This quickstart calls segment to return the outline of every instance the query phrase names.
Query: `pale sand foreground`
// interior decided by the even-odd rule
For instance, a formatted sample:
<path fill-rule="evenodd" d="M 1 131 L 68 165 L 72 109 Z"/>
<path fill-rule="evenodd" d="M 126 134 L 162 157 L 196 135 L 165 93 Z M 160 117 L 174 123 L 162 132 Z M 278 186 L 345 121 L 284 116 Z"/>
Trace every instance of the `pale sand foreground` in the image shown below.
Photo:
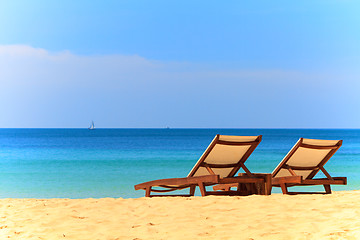
<path fill-rule="evenodd" d="M 42 200 L 30 199 L 0 199 L 0 239 L 135 239 L 360 239 L 360 191 L 350 191 L 348 192 L 336 192 L 331 195 L 309 195 L 287 196 L 279 194 L 267 196 L 229 197 L 157 198 L 123 199 L 87 199 L 79 200 L 57 199 Z"/>

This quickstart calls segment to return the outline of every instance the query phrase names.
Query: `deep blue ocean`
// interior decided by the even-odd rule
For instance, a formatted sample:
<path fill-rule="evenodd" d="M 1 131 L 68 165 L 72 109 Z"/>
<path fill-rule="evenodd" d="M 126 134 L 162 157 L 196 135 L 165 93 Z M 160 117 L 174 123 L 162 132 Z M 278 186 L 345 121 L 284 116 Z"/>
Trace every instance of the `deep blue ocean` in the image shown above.
<path fill-rule="evenodd" d="M 271 172 L 301 136 L 306 138 L 343 140 L 343 145 L 325 166 L 329 173 L 333 176 L 348 176 L 348 186 L 334 186 L 333 190 L 351 190 L 360 189 L 360 130 L 297 129 L 98 129 L 94 130 L 82 129 L 0 129 L 0 198 L 94 198 L 113 197 L 134 198 L 144 196 L 144 191 L 135 191 L 133 186 L 138 183 L 161 178 L 182 177 L 186 176 L 216 134 L 235 135 L 263 135 L 263 140 L 247 161 L 246 166 L 253 172 Z M 281 192 L 276 187 L 273 192 Z"/>

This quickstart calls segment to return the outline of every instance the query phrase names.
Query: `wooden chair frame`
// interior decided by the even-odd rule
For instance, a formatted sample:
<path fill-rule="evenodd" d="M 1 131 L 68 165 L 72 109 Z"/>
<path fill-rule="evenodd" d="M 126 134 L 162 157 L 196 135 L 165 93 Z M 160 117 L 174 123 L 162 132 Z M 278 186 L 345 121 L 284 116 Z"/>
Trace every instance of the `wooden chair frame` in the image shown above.
<path fill-rule="evenodd" d="M 257 184 L 261 186 L 265 186 L 266 181 L 267 179 L 251 173 L 244 163 L 255 149 L 261 141 L 262 137 L 260 134 L 254 141 L 244 142 L 225 141 L 220 139 L 220 135 L 216 135 L 216 136 L 187 177 L 183 178 L 179 178 L 161 179 L 138 184 L 134 186 L 135 190 L 144 189 L 146 197 L 165 196 L 194 196 L 196 186 L 198 186 L 202 196 L 213 195 L 246 195 L 254 193 L 250 192 L 246 189 L 240 188 L 241 184 Z M 216 144 L 242 146 L 250 146 L 236 164 L 210 164 L 204 162 Z M 235 191 L 230 190 L 222 191 L 207 191 L 206 186 L 216 185 L 217 184 L 236 184 L 240 187 Z M 225 178 L 220 178 L 220 176 L 215 174 L 214 170 L 212 170 L 218 168 L 233 168 L 229 174 Z M 189 188 L 189 194 L 166 195 L 162 194 L 152 194 L 152 192 L 164 193 L 182 189 Z M 271 184 L 267 184 L 266 187 L 261 188 L 257 193 L 269 195 L 271 192 Z M 193 176 L 200 167 L 206 168 L 209 174 L 202 176 Z M 245 170 L 245 174 L 235 177 L 236 172 L 241 168 Z M 160 187 L 163 189 L 158 189 L 155 187 Z"/>
<path fill-rule="evenodd" d="M 325 170 L 324 166 L 327 162 L 335 153 L 342 145 L 342 140 L 338 141 L 337 145 L 329 146 L 324 146 L 305 144 L 303 138 L 300 138 L 296 144 L 272 173 L 272 185 L 276 187 L 281 187 L 283 194 L 314 194 L 318 193 L 323 194 L 331 194 L 331 189 L 330 185 L 347 185 L 347 177 L 333 177 Z M 290 159 L 300 147 L 304 148 L 315 149 L 330 149 L 329 153 L 322 159 L 318 165 L 306 167 L 292 166 L 287 163 Z M 287 188 L 294 186 L 309 186 L 312 185 L 323 185 L 326 192 L 289 192 Z M 308 170 L 312 172 L 304 180 L 302 175 L 301 177 L 295 173 L 295 170 Z M 282 169 L 286 169 L 290 172 L 291 176 L 276 177 L 277 173 Z M 321 170 L 327 178 L 320 178 L 314 179 L 315 175 Z"/>

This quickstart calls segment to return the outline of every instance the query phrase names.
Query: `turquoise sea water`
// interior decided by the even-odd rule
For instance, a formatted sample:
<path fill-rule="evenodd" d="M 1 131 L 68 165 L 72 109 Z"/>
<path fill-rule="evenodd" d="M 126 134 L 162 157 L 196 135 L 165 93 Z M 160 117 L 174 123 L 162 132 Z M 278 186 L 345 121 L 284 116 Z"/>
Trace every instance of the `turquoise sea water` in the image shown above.
<path fill-rule="evenodd" d="M 237 135 L 263 135 L 263 139 L 258 147 L 246 162 L 247 167 L 253 172 L 271 172 L 296 142 L 300 137 L 324 139 L 342 139 L 344 144 L 325 166 L 329 173 L 333 176 L 348 176 L 348 186 L 334 186 L 333 190 L 351 190 L 360 189 L 360 130 L 291 129 L 98 129 L 94 130 L 80 129 L 0 129 L 0 198 L 65 198 L 140 197 L 144 196 L 144 191 L 135 191 L 133 186 L 138 183 L 161 178 L 180 177 L 185 177 L 216 134 Z M 274 192 L 280 191 L 276 188 Z"/>

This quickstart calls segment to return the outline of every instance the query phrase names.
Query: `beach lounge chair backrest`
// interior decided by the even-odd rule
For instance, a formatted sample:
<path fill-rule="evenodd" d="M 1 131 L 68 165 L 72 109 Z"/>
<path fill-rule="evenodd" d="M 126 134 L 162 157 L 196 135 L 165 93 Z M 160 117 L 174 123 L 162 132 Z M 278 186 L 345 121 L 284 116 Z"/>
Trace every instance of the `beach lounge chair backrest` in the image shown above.
<path fill-rule="evenodd" d="M 244 163 L 260 142 L 262 136 L 238 136 L 216 135 L 211 143 L 195 165 L 188 175 L 188 177 L 193 177 L 207 175 L 211 174 L 218 175 L 222 178 L 227 177 L 233 177 L 240 168 L 243 168 L 245 172 L 249 175 L 252 173 L 245 167 Z"/>
<path fill-rule="evenodd" d="M 272 174 L 273 177 L 281 177 L 292 176 L 295 174 L 304 178 L 302 179 L 312 179 L 321 169 L 326 174 L 328 173 L 323 169 L 323 165 L 327 162 L 340 147 L 342 144 L 342 140 L 326 140 L 308 139 L 300 138 L 294 146 L 275 169 Z"/>

